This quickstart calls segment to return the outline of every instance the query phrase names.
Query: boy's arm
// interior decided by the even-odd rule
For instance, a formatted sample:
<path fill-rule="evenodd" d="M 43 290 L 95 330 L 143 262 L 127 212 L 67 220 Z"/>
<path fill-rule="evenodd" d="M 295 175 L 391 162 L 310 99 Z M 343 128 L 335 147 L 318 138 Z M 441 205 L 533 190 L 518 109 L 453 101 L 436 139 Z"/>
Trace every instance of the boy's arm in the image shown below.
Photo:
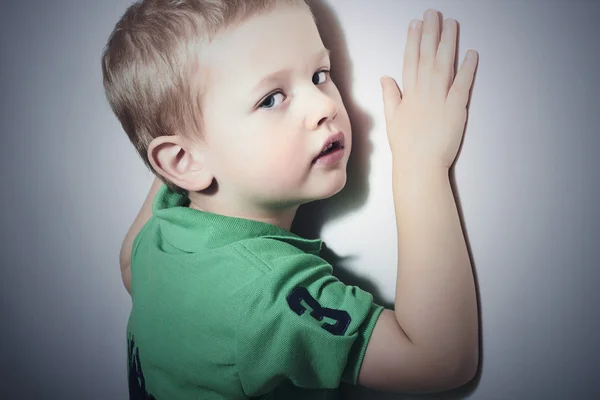
<path fill-rule="evenodd" d="M 123 283 L 128 292 L 131 293 L 130 287 L 131 281 L 131 275 L 130 264 L 132 251 L 133 241 L 144 225 L 150 218 L 152 214 L 152 203 L 157 192 L 163 183 L 158 177 L 156 177 L 144 202 L 139 212 L 133 222 L 124 239 L 120 252 L 120 266 Z"/>
<path fill-rule="evenodd" d="M 384 309 L 376 324 L 367 347 L 358 380 L 361 385 L 390 391 L 443 391 L 463 385 L 474 377 L 478 363 L 478 319 L 475 286 L 469 257 L 449 178 L 449 172 L 462 138 L 466 116 L 466 108 L 478 56 L 474 52 L 464 61 L 455 78 L 453 69 L 457 29 L 456 21 L 445 20 L 440 44 L 438 14 L 428 10 L 424 23 L 409 30 L 405 53 L 403 76 L 403 97 L 394 81 L 388 78 L 382 81 L 386 122 L 393 160 L 392 182 L 396 217 L 398 248 L 398 265 L 394 311 Z"/>
<path fill-rule="evenodd" d="M 393 188 L 395 202 L 398 240 L 398 268 L 395 301 L 395 311 L 384 310 L 375 327 L 365 355 L 359 380 L 360 384 L 385 390 L 424 392 L 444 391 L 463 385 L 472 379 L 477 370 L 478 358 L 478 329 L 476 296 L 470 262 L 447 170 L 429 170 L 409 175 L 394 171 Z M 381 374 L 381 367 L 386 364 L 394 366 L 385 374 Z"/>

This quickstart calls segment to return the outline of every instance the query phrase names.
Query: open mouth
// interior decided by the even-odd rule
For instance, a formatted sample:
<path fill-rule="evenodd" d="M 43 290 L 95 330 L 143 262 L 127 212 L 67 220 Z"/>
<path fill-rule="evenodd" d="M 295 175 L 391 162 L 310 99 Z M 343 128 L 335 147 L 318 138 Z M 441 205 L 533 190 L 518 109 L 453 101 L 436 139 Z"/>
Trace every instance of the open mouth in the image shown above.
<path fill-rule="evenodd" d="M 332 138 L 332 141 L 325 145 L 322 151 L 317 156 L 313 161 L 313 164 L 318 163 L 327 164 L 335 162 L 342 157 L 344 148 L 344 139 L 343 134 L 340 133 Z"/>
<path fill-rule="evenodd" d="M 329 144 L 319 155 L 317 158 L 334 152 L 339 149 L 344 148 L 339 140 Z"/>

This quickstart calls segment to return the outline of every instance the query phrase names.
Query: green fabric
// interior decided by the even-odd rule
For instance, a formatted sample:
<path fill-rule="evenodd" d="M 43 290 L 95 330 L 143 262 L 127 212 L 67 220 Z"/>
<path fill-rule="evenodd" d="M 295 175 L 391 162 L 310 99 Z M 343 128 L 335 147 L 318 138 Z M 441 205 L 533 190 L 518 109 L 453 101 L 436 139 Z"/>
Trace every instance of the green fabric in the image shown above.
<path fill-rule="evenodd" d="M 131 263 L 132 281 L 132 308 L 127 329 L 129 345 L 128 366 L 131 393 L 157 399 L 245 399 L 249 397 L 264 399 L 337 399 L 337 388 L 341 381 L 356 384 L 364 353 L 375 323 L 384 308 L 374 303 L 372 295 L 354 286 L 346 286 L 332 275 L 332 266 L 319 257 L 322 241 L 305 239 L 274 225 L 199 211 L 188 207 L 189 199 L 170 191 L 164 184 L 157 194 L 153 206 L 153 215 L 134 240 Z M 336 323 L 324 309 L 338 310 L 349 317 L 345 332 L 335 334 L 322 327 Z M 310 296 L 318 303 L 314 310 L 306 301 Z"/>

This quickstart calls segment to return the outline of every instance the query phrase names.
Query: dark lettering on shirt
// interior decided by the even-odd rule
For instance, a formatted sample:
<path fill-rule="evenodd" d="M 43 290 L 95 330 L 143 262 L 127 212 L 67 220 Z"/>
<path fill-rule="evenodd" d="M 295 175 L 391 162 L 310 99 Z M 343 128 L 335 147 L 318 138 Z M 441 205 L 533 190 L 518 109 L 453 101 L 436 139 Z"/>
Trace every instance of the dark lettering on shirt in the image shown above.
<path fill-rule="evenodd" d="M 350 315 L 346 311 L 342 310 L 334 309 L 323 307 L 313 297 L 305 287 L 295 287 L 287 298 L 288 305 L 292 311 L 301 316 L 307 309 L 300 303 L 303 299 L 312 309 L 311 316 L 318 321 L 322 321 L 324 317 L 326 317 L 336 321 L 336 324 L 323 323 L 321 327 L 334 335 L 343 335 L 347 330 L 351 321 Z"/>
<path fill-rule="evenodd" d="M 130 335 L 128 342 L 128 374 L 129 396 L 130 400 L 157 400 L 154 396 L 146 391 L 145 380 L 140 361 L 139 348 L 135 346 L 134 335 Z"/>

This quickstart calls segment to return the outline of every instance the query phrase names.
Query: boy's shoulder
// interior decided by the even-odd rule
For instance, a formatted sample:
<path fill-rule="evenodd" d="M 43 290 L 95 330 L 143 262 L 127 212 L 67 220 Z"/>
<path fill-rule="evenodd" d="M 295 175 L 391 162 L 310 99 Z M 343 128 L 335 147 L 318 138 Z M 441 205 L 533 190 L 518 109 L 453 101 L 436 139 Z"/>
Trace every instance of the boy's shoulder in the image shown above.
<path fill-rule="evenodd" d="M 274 225 L 246 219 L 226 216 L 189 208 L 189 200 L 184 196 L 173 192 L 163 185 L 156 195 L 153 205 L 153 214 L 134 239 L 132 254 L 132 266 L 137 262 L 147 265 L 155 263 L 194 264 L 205 265 L 225 265 L 225 273 L 239 273 L 248 278 L 253 274 L 259 276 L 268 273 L 280 273 L 287 268 L 308 268 L 312 266 L 325 266 L 332 273 L 332 267 L 319 256 L 324 243 L 319 239 L 307 239 Z"/>
<path fill-rule="evenodd" d="M 290 234 L 266 234 L 251 236 L 240 235 L 240 230 L 230 231 L 213 226 L 206 226 L 195 235 L 180 226 L 174 226 L 153 215 L 140 231 L 134 241 L 132 255 L 132 269 L 141 264 L 149 267 L 155 264 L 170 268 L 183 266 L 187 270 L 192 270 L 209 268 L 213 270 L 219 268 L 221 272 L 217 275 L 229 275 L 234 274 L 248 282 L 256 278 L 271 279 L 282 279 L 290 274 L 303 273 L 319 269 L 331 275 L 333 268 L 320 254 L 323 244 L 320 239 L 306 239 Z"/>
<path fill-rule="evenodd" d="M 308 267 L 312 265 L 321 265 L 325 264 L 331 267 L 325 260 L 320 257 L 320 253 L 322 246 L 322 241 L 319 239 L 306 239 L 290 235 L 264 235 L 266 236 L 255 237 L 242 240 L 234 244 L 239 253 L 258 268 L 266 272 L 272 272 L 285 267 L 295 265 L 301 267 Z"/>

